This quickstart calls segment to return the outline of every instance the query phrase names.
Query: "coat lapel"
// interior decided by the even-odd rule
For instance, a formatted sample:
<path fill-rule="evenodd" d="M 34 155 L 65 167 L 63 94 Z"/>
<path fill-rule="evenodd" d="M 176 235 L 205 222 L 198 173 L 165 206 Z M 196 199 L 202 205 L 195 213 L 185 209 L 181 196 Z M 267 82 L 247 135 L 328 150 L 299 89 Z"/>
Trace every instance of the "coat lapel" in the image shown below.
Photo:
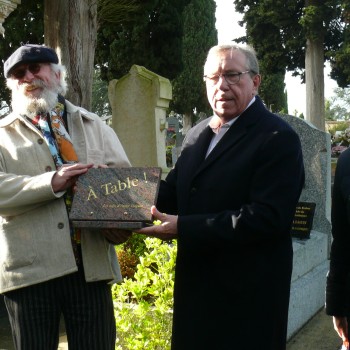
<path fill-rule="evenodd" d="M 195 174 L 197 169 L 205 162 L 205 156 L 211 140 L 213 136 L 213 132 L 211 128 L 206 124 L 205 124 L 204 128 L 198 132 L 198 137 L 190 137 L 189 144 L 185 144 L 186 151 L 190 151 L 188 154 L 189 158 L 187 161 L 187 168 L 188 174 Z"/>
<path fill-rule="evenodd" d="M 194 177 L 204 170 L 229 149 L 235 147 L 242 138 L 246 137 L 249 132 L 249 129 L 259 121 L 259 112 L 261 108 L 265 109 L 261 100 L 256 96 L 256 101 L 247 109 L 229 129 L 223 137 L 211 152 L 205 160 L 200 163 L 195 172 Z M 209 142 L 204 153 L 205 154 L 209 145 Z"/>

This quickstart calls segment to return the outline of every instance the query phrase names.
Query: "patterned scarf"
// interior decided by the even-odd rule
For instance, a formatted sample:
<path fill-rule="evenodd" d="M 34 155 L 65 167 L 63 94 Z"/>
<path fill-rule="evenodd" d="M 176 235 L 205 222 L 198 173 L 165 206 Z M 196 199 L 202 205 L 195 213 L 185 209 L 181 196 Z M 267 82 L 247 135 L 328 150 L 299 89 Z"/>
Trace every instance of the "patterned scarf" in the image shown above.
<path fill-rule="evenodd" d="M 57 169 L 64 164 L 73 164 L 78 162 L 78 158 L 71 139 L 66 127 L 63 116 L 65 107 L 63 103 L 58 102 L 56 106 L 48 114 L 39 114 L 31 121 L 41 132 L 49 148 Z M 81 243 L 80 236 L 80 230 L 73 227 L 73 225 L 70 225 L 71 229 L 71 235 L 74 254 L 78 265 L 81 261 L 81 254 L 77 245 Z M 69 214 L 72 204 L 73 192 L 71 188 L 67 190 L 65 197 L 65 203 Z"/>
<path fill-rule="evenodd" d="M 64 104 L 58 102 L 55 108 L 51 110 L 50 114 L 40 114 L 35 117 L 32 123 L 37 126 L 41 131 L 46 142 L 49 148 L 55 163 L 57 169 L 64 164 L 73 164 L 79 161 L 75 151 L 70 137 L 65 126 L 63 117 L 64 111 Z M 51 129 L 49 124 L 48 117 L 50 119 Z"/>

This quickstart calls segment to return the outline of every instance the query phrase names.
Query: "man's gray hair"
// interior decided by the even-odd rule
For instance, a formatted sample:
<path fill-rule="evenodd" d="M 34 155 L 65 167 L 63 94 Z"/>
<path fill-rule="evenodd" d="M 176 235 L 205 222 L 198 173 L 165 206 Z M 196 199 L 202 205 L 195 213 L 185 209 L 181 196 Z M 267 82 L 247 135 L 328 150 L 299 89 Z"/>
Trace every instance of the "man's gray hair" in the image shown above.
<path fill-rule="evenodd" d="M 209 50 L 206 61 L 204 67 L 204 74 L 208 73 L 207 72 L 209 60 L 223 52 L 238 50 L 245 56 L 246 60 L 246 69 L 250 71 L 252 76 L 259 74 L 259 65 L 255 50 L 250 45 L 243 46 L 235 44 L 227 44 L 223 45 L 218 45 L 214 46 Z"/>
<path fill-rule="evenodd" d="M 66 79 L 66 68 L 64 65 L 52 63 L 50 63 L 52 71 L 56 73 L 60 73 L 59 91 L 57 92 L 63 96 L 66 94 L 68 86 Z"/>

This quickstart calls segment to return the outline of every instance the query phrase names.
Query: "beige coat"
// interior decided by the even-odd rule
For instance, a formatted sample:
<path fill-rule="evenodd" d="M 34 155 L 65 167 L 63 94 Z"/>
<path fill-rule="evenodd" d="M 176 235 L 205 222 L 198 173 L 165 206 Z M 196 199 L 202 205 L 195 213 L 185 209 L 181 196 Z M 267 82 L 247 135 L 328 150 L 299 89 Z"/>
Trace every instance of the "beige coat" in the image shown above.
<path fill-rule="evenodd" d="M 55 165 L 49 150 L 40 132 L 21 116 L 12 114 L 0 120 L 0 293 L 24 287 L 75 272 L 77 268 L 71 244 L 68 218 L 63 197 L 64 193 L 53 193 L 51 185 L 51 180 L 55 172 Z M 113 130 L 107 126 L 95 115 L 66 101 L 68 117 L 68 128 L 80 162 L 84 163 L 105 164 L 111 167 L 126 167 L 130 164 L 119 140 Z M 81 240 L 85 277 L 87 281 L 108 280 L 121 280 L 120 271 L 114 248 L 96 231 L 83 230 Z"/>

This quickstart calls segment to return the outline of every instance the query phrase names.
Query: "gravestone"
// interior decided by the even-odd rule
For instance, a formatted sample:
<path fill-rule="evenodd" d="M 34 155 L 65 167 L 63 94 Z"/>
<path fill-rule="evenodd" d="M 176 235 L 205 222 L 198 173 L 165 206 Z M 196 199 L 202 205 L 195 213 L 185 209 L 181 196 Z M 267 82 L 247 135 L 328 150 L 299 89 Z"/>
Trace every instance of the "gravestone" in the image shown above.
<path fill-rule="evenodd" d="M 128 74 L 117 80 L 112 80 L 109 85 L 109 89 L 108 93 L 112 109 L 112 126 L 119 138 L 133 167 L 161 167 L 163 175 L 167 173 L 168 169 L 166 163 L 165 147 L 166 131 L 166 111 L 172 98 L 172 88 L 169 80 L 154 73 L 141 66 L 133 65 Z"/>
<path fill-rule="evenodd" d="M 331 234 L 330 214 L 331 192 L 331 145 L 330 134 L 324 132 L 317 129 L 309 123 L 297 117 L 286 115 L 279 116 L 288 122 L 298 134 L 300 138 L 303 152 L 305 172 L 305 184 L 299 202 L 308 203 L 315 203 L 315 209 L 310 239 L 303 239 L 293 238 L 293 247 L 294 255 L 288 326 L 288 339 L 295 333 L 324 306 L 325 298 L 326 275 L 329 268 L 329 254 Z"/>
<path fill-rule="evenodd" d="M 181 151 L 181 149 L 184 137 L 183 133 L 180 130 L 180 123 L 178 118 L 174 116 L 174 112 L 170 112 L 169 117 L 167 119 L 167 138 L 166 142 L 167 146 L 172 146 L 171 151 L 171 162 L 170 167 L 173 167 L 175 164 Z"/>
<path fill-rule="evenodd" d="M 179 133 L 179 127 L 180 129 L 179 121 L 177 118 L 171 115 L 167 118 L 167 144 L 173 144 L 176 142 L 178 133 Z"/>

